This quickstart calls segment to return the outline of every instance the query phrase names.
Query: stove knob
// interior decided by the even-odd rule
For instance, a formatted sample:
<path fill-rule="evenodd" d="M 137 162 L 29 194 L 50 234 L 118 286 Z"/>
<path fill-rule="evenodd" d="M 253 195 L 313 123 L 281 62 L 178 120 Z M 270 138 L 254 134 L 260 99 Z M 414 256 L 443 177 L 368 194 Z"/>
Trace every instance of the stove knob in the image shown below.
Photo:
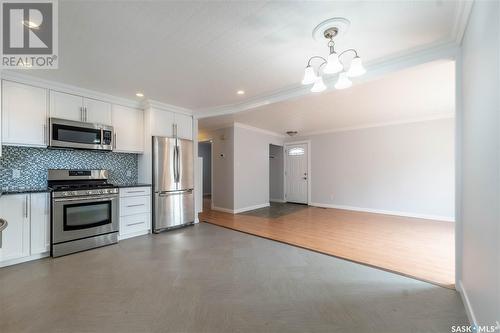
<path fill-rule="evenodd" d="M 87 191 L 87 194 L 90 195 L 92 194 L 92 191 L 88 190 L 90 191 Z"/>
<path fill-rule="evenodd" d="M 78 192 L 76 191 L 72 191 L 74 192 L 67 192 L 71 195 L 76 196 L 78 195 Z"/>
<path fill-rule="evenodd" d="M 68 196 L 69 195 L 68 192 L 62 192 L 62 196 Z"/>

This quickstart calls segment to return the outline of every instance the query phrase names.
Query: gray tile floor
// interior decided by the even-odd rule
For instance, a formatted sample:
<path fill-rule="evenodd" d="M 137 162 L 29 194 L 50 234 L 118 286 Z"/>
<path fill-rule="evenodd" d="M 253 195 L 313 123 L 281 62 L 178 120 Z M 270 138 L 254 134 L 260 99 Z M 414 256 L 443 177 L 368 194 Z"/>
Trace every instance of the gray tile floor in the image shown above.
<path fill-rule="evenodd" d="M 239 214 L 243 215 L 256 216 L 256 217 L 273 218 L 271 219 L 282 217 L 296 212 L 302 210 L 306 209 L 309 207 L 306 205 L 290 203 L 283 203 L 271 202 L 269 207 L 266 207 L 242 213 Z"/>
<path fill-rule="evenodd" d="M 257 332 L 450 332 L 450 325 L 466 325 L 466 316 L 459 295 L 454 291 L 415 280 L 291 246 L 203 223 L 196 226 L 162 234 L 145 236 L 123 241 L 116 245 L 59 258 L 41 260 L 0 269 L 0 332 Z"/>

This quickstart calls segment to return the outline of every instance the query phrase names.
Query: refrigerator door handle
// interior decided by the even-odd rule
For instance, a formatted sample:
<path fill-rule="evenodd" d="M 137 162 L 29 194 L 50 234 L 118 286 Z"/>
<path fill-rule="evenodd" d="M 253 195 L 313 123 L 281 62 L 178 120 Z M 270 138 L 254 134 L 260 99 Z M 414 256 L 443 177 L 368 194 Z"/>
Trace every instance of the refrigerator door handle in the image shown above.
<path fill-rule="evenodd" d="M 173 155 L 173 162 L 172 160 L 173 165 L 174 181 L 176 184 L 177 182 L 177 165 L 177 161 L 178 155 L 177 157 L 178 152 L 177 150 L 177 146 L 174 146 Z"/>
<path fill-rule="evenodd" d="M 159 192 L 159 196 L 162 197 L 173 195 L 181 194 L 185 193 L 189 193 L 193 192 L 193 189 L 188 189 L 184 190 L 172 191 L 167 191 Z"/>
<path fill-rule="evenodd" d="M 177 184 L 180 180 L 180 156 L 179 147 L 177 144 L 175 147 L 176 155 L 175 162 L 174 162 L 176 165 L 176 171 L 175 182 L 177 182 Z"/>

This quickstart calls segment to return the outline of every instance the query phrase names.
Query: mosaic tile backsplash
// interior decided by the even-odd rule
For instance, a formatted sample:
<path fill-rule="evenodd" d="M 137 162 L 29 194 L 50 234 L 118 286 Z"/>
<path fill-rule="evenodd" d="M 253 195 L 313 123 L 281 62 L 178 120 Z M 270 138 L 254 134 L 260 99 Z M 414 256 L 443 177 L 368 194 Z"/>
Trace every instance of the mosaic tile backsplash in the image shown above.
<path fill-rule="evenodd" d="M 105 169 L 109 170 L 109 181 L 114 184 L 127 184 L 136 183 L 138 179 L 138 154 L 133 154 L 80 150 L 64 150 L 22 147 L 3 146 L 0 161 L 0 189 L 15 188 L 32 188 L 45 187 L 47 184 L 47 169 Z M 13 170 L 20 170 L 20 178 L 13 178 Z"/>

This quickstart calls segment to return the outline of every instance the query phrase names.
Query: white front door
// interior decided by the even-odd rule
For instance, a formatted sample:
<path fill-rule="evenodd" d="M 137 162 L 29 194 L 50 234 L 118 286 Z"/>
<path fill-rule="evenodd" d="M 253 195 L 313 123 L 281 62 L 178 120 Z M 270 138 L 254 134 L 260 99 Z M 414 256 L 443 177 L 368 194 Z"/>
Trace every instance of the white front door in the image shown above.
<path fill-rule="evenodd" d="M 286 188 L 286 202 L 302 203 L 307 204 L 308 202 L 308 181 L 309 177 L 308 172 L 308 144 L 295 144 L 286 146 L 286 162 L 285 166 Z"/>

